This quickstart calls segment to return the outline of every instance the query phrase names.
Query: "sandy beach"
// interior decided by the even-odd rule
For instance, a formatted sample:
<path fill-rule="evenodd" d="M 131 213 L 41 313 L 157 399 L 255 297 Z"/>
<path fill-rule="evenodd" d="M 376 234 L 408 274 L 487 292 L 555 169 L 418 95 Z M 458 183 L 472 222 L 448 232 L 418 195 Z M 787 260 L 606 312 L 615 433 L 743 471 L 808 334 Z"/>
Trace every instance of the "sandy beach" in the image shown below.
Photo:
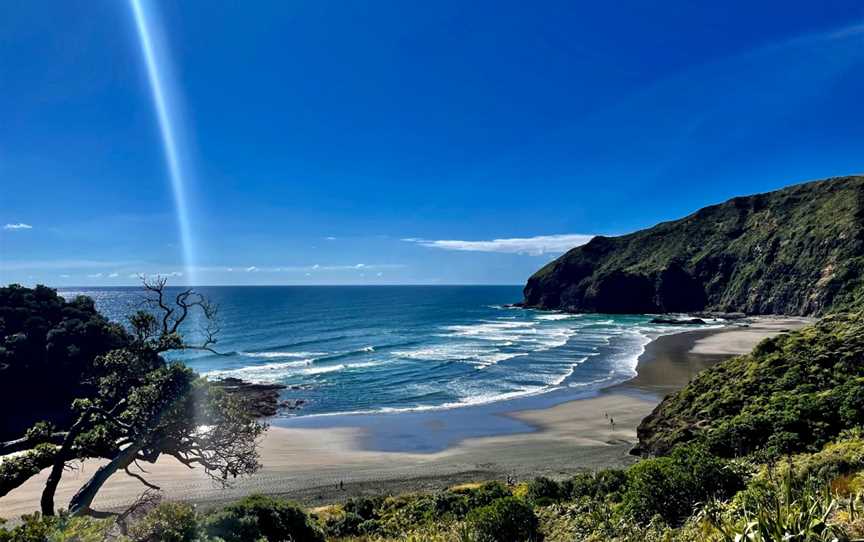
<path fill-rule="evenodd" d="M 199 470 L 190 470 L 168 457 L 147 468 L 147 479 L 161 487 L 166 498 L 191 501 L 205 505 L 230 500 L 255 492 L 285 495 L 309 506 L 338 501 L 357 495 L 431 490 L 466 481 L 512 477 L 522 479 L 542 475 L 561 477 L 580 470 L 626 465 L 636 460 L 628 453 L 636 441 L 635 427 L 665 395 L 683 386 L 703 369 L 729 356 L 747 352 L 763 338 L 806 325 L 808 320 L 778 317 L 754 319 L 748 327 L 734 326 L 712 330 L 688 331 L 660 337 L 648 344 L 638 363 L 637 376 L 629 381 L 576 400 L 552 394 L 529 401 L 502 403 L 472 412 L 460 409 L 408 416 L 401 414 L 369 416 L 362 423 L 352 424 L 350 418 L 324 421 L 319 428 L 271 426 L 261 444 L 262 470 L 251 478 L 237 480 L 229 489 L 216 486 Z M 46 471 L 0 500 L 0 517 L 10 518 L 37 510 Z M 118 473 L 104 487 L 94 505 L 100 509 L 120 509 L 132 502 L 145 488 L 136 480 Z M 57 492 L 57 504 L 63 508 L 80 485 L 92 474 L 98 463 L 91 460 L 66 474 Z M 421 450 L 390 450 L 385 443 L 404 435 L 407 444 L 420 436 L 437 435 L 436 446 L 425 452 L 429 440 L 418 441 Z M 492 436 L 480 436 L 493 420 Z"/>

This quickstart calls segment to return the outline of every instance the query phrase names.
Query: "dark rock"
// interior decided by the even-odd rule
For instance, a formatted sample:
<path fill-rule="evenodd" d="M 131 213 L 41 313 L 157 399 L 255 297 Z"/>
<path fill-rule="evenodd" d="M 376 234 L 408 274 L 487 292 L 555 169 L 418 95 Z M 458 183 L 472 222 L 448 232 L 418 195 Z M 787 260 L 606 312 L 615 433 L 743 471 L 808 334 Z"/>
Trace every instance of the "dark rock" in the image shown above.
<path fill-rule="evenodd" d="M 243 398 L 247 405 L 257 417 L 268 417 L 276 415 L 279 409 L 280 403 L 280 395 L 283 390 L 288 389 L 286 385 L 274 384 L 250 383 L 237 378 L 229 377 L 221 380 L 213 381 L 212 384 L 221 388 L 228 393 L 235 394 Z"/>
<path fill-rule="evenodd" d="M 705 321 L 700 318 L 678 319 L 657 317 L 659 318 L 654 318 L 649 322 L 653 324 L 678 325 L 702 325 L 706 323 Z"/>
<path fill-rule="evenodd" d="M 735 320 L 742 320 L 747 318 L 746 314 L 739 312 L 718 312 L 703 311 L 699 312 L 691 312 L 691 316 L 706 319 Z"/>
<path fill-rule="evenodd" d="M 290 399 L 288 400 L 284 400 L 279 403 L 279 407 L 288 410 L 296 410 L 306 403 L 306 401 L 302 399 Z"/>

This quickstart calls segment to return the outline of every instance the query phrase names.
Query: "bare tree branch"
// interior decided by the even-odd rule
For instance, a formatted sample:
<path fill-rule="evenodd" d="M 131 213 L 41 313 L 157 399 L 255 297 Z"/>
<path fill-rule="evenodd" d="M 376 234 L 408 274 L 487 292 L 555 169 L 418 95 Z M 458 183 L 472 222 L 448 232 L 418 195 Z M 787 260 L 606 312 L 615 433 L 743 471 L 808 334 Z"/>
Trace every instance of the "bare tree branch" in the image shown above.
<path fill-rule="evenodd" d="M 161 491 L 161 488 L 149 482 L 141 476 L 135 473 L 131 472 L 127 465 L 124 469 L 126 474 L 140 481 L 144 485 L 149 488 L 154 490 Z"/>

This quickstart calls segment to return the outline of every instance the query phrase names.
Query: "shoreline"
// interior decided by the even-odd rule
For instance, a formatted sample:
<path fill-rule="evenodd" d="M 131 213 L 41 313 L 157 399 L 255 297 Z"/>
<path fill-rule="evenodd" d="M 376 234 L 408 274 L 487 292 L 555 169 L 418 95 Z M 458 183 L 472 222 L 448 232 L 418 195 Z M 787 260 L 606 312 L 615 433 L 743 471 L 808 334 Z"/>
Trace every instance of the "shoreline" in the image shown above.
<path fill-rule="evenodd" d="M 636 442 L 636 427 L 666 395 L 682 387 L 701 370 L 737 353 L 749 352 L 760 339 L 808 324 L 808 319 L 778 317 L 754 319 L 749 327 L 732 326 L 705 330 L 687 330 L 651 339 L 638 359 L 635 378 L 579 397 L 579 393 L 555 398 L 555 391 L 527 402 L 505 401 L 486 412 L 466 409 L 389 415 L 390 425 L 371 418 L 368 425 L 316 427 L 271 427 L 261 442 L 262 471 L 225 489 L 215 486 L 199 469 L 190 470 L 167 456 L 147 468 L 147 479 L 163 488 L 166 499 L 190 501 L 206 507 L 258 492 L 286 496 L 310 507 L 362 495 L 429 491 L 464 482 L 508 478 L 525 479 L 540 475 L 558 478 L 580 471 L 625 466 L 638 460 L 628 454 Z M 37 510 L 46 470 L 0 500 L 0 517 L 12 518 Z M 136 480 L 118 473 L 105 486 L 94 504 L 98 509 L 119 510 L 131 503 L 145 488 Z M 426 451 L 423 438 L 416 441 L 416 449 L 382 450 L 382 442 L 390 438 L 409 439 L 413 434 L 439 436 L 449 433 L 468 436 Z M 66 474 L 57 492 L 57 503 L 62 508 L 98 465 L 98 461 L 88 461 Z"/>

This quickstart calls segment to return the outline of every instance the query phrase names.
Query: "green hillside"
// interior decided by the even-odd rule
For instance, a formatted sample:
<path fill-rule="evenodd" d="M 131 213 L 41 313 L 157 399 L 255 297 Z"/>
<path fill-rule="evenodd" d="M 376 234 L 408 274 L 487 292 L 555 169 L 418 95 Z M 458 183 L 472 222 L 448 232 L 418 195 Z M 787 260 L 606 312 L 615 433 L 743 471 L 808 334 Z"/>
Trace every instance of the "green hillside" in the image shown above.
<path fill-rule="evenodd" d="M 807 183 L 764 194 L 736 198 L 700 210 L 684 218 L 618 237 L 597 237 L 585 245 L 573 249 L 533 274 L 523 291 L 525 306 L 579 312 L 632 313 L 681 312 L 704 310 L 766 314 L 818 315 L 859 307 L 864 298 L 864 177 L 852 176 Z"/>
<path fill-rule="evenodd" d="M 712 453 L 727 457 L 742 456 L 758 453 L 769 460 L 787 453 L 816 451 L 845 430 L 864 425 L 864 315 L 852 314 L 825 317 L 816 324 L 798 331 L 764 340 L 749 354 L 729 359 L 703 371 L 686 387 L 665 399 L 638 427 L 639 450 L 646 455 L 665 455 L 676 445 L 693 441 L 704 443 Z"/>

